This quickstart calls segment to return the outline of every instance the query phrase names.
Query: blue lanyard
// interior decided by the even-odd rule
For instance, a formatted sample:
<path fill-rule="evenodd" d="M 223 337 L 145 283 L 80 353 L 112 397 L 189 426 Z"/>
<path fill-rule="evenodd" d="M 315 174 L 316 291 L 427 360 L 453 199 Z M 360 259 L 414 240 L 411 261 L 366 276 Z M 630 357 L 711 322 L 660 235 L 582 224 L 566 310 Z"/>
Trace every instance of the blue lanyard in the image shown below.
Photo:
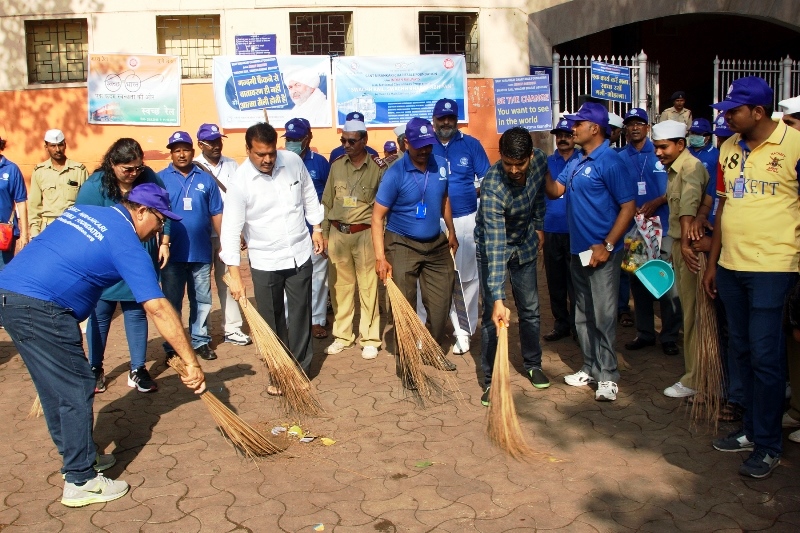
<path fill-rule="evenodd" d="M 416 172 L 412 173 L 412 175 L 417 186 L 421 193 L 421 198 L 420 202 L 424 204 L 424 198 L 428 183 L 429 172 L 427 171 L 425 172 L 424 187 L 420 187 L 420 185 L 416 177 Z"/>
<path fill-rule="evenodd" d="M 573 185 L 575 175 L 583 168 L 588 160 L 588 157 L 586 157 L 577 165 L 575 170 L 572 173 L 570 177 L 569 188 L 574 191 L 574 183 Z"/>

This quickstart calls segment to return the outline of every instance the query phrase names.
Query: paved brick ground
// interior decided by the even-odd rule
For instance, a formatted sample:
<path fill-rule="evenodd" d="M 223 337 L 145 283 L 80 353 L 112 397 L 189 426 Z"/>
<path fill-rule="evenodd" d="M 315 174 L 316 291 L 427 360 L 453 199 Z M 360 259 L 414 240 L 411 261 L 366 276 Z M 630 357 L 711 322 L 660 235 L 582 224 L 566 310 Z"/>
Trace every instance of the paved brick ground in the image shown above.
<path fill-rule="evenodd" d="M 256 462 L 240 457 L 219 434 L 202 402 L 183 387 L 172 370 L 164 366 L 159 334 L 152 328 L 147 362 L 161 389 L 156 394 L 140 394 L 125 386 L 128 353 L 120 316 L 112 326 L 106 367 L 110 378 L 108 392 L 95 397 L 96 440 L 102 451 L 115 453 L 119 463 L 108 472 L 131 483 L 130 495 L 107 504 L 68 510 L 59 503 L 62 487 L 60 461 L 42 420 L 25 419 L 35 394 L 26 369 L 5 332 L 0 332 L 0 424 L 4 429 L 0 445 L 0 529 L 4 531 L 50 531 L 301 532 L 322 524 L 327 532 L 516 532 L 553 529 L 567 531 L 796 531 L 800 530 L 800 478 L 797 466 L 800 448 L 787 440 L 782 465 L 768 481 L 745 481 L 735 473 L 745 454 L 714 452 L 708 430 L 690 428 L 685 405 L 660 394 L 681 373 L 682 359 L 664 356 L 658 348 L 625 354 L 619 397 L 614 403 L 595 403 L 592 391 L 565 386 L 562 377 L 580 366 L 580 351 L 570 339 L 544 344 L 544 369 L 554 383 L 547 391 L 534 390 L 522 375 L 515 327 L 511 328 L 512 380 L 517 407 L 527 439 L 542 456 L 530 462 L 514 462 L 488 443 L 484 435 L 485 409 L 480 406 L 479 353 L 453 358 L 459 368 L 455 376 L 464 400 L 446 398 L 423 410 L 405 396 L 394 373 L 393 359 L 382 352 L 377 360 L 364 361 L 356 348 L 328 357 L 321 352 L 329 341 L 315 341 L 314 379 L 327 415 L 299 421 L 307 431 L 337 440 L 333 446 L 295 443 L 284 453 Z M 267 375 L 255 348 L 219 344 L 217 361 L 204 363 L 210 390 L 248 421 L 263 428 L 294 422 L 283 415 L 276 400 L 266 394 Z M 619 328 L 618 347 L 633 337 L 633 328 Z M 549 331 L 553 321 L 543 301 L 543 331 Z M 215 341 L 221 341 L 219 309 L 214 309 Z"/>

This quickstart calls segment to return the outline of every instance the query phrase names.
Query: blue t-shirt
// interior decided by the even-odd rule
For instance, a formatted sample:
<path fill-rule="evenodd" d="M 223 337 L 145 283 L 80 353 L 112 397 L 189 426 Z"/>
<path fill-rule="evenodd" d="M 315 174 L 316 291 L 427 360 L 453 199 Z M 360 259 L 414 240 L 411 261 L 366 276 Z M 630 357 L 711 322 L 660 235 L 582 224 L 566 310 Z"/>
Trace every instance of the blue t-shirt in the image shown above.
<path fill-rule="evenodd" d="M 216 181 L 211 175 L 194 165 L 186 178 L 170 163 L 168 167 L 158 173 L 169 193 L 172 211 L 184 219 L 172 222 L 170 237 L 170 262 L 181 262 L 211 263 L 212 256 L 211 241 L 212 226 L 211 217 L 223 213 L 223 202 Z M 186 197 L 191 199 L 191 208 L 187 209 Z"/>
<path fill-rule="evenodd" d="M 340 146 L 333 149 L 330 155 L 329 161 L 332 162 L 346 154 L 345 150 L 343 146 Z M 365 146 L 366 152 L 373 155 L 379 155 L 378 152 L 369 146 Z"/>
<path fill-rule="evenodd" d="M 302 159 L 305 166 L 311 178 L 318 197 L 318 201 L 320 201 L 326 185 L 330 169 L 330 165 L 328 161 L 324 156 L 307 149 L 305 155 Z M 306 222 L 309 232 L 313 234 L 313 227 Z"/>
<path fill-rule="evenodd" d="M 18 166 L 0 154 L 0 222 L 7 223 L 11 217 L 17 202 L 25 202 L 27 199 L 27 191 L 23 177 Z M 19 236 L 19 229 L 16 215 L 13 216 L 13 236 Z"/>
<path fill-rule="evenodd" d="M 477 212 L 477 194 L 475 188 L 475 177 L 482 179 L 491 165 L 485 151 L 479 141 L 475 138 L 458 131 L 445 146 L 438 142 L 433 145 L 433 154 L 446 159 L 449 174 L 448 183 L 448 190 L 453 218 L 465 216 Z"/>
<path fill-rule="evenodd" d="M 567 200 L 567 211 L 570 233 L 570 248 L 572 254 L 578 254 L 589 249 L 591 245 L 602 244 L 615 222 L 620 210 L 620 205 L 636 198 L 636 183 L 630 174 L 628 167 L 622 156 L 610 148 L 607 139 L 587 157 L 572 160 L 558 177 L 558 181 L 568 189 Z M 614 253 L 622 249 L 624 239 L 620 239 L 615 245 Z"/>
<path fill-rule="evenodd" d="M 710 177 L 709 182 L 706 189 L 705 194 L 711 196 L 712 200 L 712 207 L 707 219 L 710 224 L 714 224 L 717 209 L 719 202 L 716 192 L 717 176 L 718 171 L 717 167 L 719 159 L 719 150 L 709 143 L 709 145 L 701 148 L 695 148 L 689 147 L 689 152 L 698 159 L 699 159 L 707 171 Z"/>
<path fill-rule="evenodd" d="M 426 171 L 422 172 L 415 167 L 406 154 L 386 171 L 379 186 L 375 201 L 388 209 L 386 230 L 420 241 L 433 241 L 441 232 L 440 222 L 443 200 L 448 190 L 447 164 L 444 159 L 431 154 Z M 417 207 L 423 197 L 426 208 L 425 218 L 420 219 L 416 217 Z"/>
<path fill-rule="evenodd" d="M 544 231 L 550 233 L 556 233 L 569 234 L 569 229 L 567 220 L 565 192 L 561 197 L 552 200 L 545 196 L 546 208 L 544 223 Z M 548 169 L 552 178 L 556 180 L 568 163 L 580 156 L 579 150 L 574 150 L 570 158 L 566 160 L 556 151 L 547 158 Z"/>
<path fill-rule="evenodd" d="M 646 139 L 641 151 L 636 150 L 632 144 L 628 144 L 620 154 L 628 165 L 629 170 L 635 181 L 636 191 L 636 207 L 640 207 L 649 201 L 665 195 L 668 178 L 667 170 L 656 156 L 654 146 L 650 139 Z M 668 233 L 669 206 L 665 203 L 654 211 L 654 217 L 659 215 L 664 235 Z"/>
<path fill-rule="evenodd" d="M 34 298 L 55 303 L 72 311 L 72 315 L 79 321 L 86 319 L 95 307 L 104 289 L 124 279 L 131 288 L 137 302 L 141 303 L 164 296 L 158 284 L 156 272 L 151 259 L 135 232 L 131 216 L 125 206 L 118 205 L 111 207 L 87 206 L 74 206 L 69 208 L 18 254 L 0 273 L 0 288 Z"/>

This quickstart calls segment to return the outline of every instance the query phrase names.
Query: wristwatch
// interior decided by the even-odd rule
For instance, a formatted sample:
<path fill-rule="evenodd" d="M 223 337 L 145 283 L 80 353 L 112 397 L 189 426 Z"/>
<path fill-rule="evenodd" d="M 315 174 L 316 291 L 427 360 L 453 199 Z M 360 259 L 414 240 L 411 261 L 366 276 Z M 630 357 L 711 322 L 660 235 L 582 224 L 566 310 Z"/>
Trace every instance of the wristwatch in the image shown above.
<path fill-rule="evenodd" d="M 609 252 L 613 252 L 614 248 L 614 246 L 613 244 L 608 242 L 604 242 L 604 246 L 607 251 Z"/>

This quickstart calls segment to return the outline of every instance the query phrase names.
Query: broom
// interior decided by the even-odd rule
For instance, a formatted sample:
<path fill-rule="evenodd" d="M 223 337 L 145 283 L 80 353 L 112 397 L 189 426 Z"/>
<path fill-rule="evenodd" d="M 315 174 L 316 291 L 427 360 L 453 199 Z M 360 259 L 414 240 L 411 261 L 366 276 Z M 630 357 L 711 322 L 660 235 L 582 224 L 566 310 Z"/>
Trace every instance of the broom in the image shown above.
<path fill-rule="evenodd" d="M 420 320 L 417 313 L 391 278 L 387 278 L 385 283 L 394 321 L 398 355 L 400 359 L 401 367 L 404 373 L 403 380 L 415 384 L 417 388 L 416 395 L 421 399 L 429 396 L 432 390 L 437 388 L 436 383 L 424 372 L 423 365 L 427 364 L 439 370 L 446 370 L 448 365 L 441 347 L 432 337 L 430 333 Z M 460 390 L 455 380 L 446 375 L 449 386 L 460 394 Z"/>
<path fill-rule="evenodd" d="M 297 365 L 296 361 L 289 350 L 254 307 L 248 303 L 244 295 L 238 302 L 249 325 L 251 335 L 269 371 L 272 383 L 282 394 L 281 398 L 284 406 L 298 413 L 309 415 L 318 415 L 323 411 L 315 392 L 305 372 Z M 222 279 L 229 286 L 231 279 L 227 272 Z"/>
<path fill-rule="evenodd" d="M 43 415 L 43 410 L 40 399 L 38 393 L 34 401 L 26 418 L 28 419 L 32 419 L 40 417 Z"/>
<path fill-rule="evenodd" d="M 698 282 L 696 293 L 696 305 L 695 316 L 697 332 L 695 336 L 696 342 L 696 387 L 697 393 L 691 408 L 690 418 L 693 423 L 704 421 L 713 425 L 714 432 L 717 428 L 719 415 L 724 399 L 724 381 L 720 351 L 718 326 L 716 313 L 713 303 L 704 290 L 702 284 Z M 705 254 L 699 253 L 700 270 L 697 275 L 701 280 L 706 270 L 706 261 Z"/>
<path fill-rule="evenodd" d="M 285 450 L 274 444 L 229 409 L 207 389 L 199 396 L 205 404 L 224 437 L 231 442 L 233 446 L 249 457 L 253 458 L 271 455 Z M 167 363 L 183 378 L 187 375 L 185 364 L 180 357 L 174 356 L 167 359 Z"/>
<path fill-rule="evenodd" d="M 492 442 L 514 458 L 518 459 L 534 455 L 533 451 L 525 441 L 517 415 L 511 391 L 509 373 L 508 332 L 506 322 L 502 322 L 498 334 L 498 340 L 493 368 L 492 381 L 489 396 L 490 403 L 487 418 L 487 435 Z"/>

